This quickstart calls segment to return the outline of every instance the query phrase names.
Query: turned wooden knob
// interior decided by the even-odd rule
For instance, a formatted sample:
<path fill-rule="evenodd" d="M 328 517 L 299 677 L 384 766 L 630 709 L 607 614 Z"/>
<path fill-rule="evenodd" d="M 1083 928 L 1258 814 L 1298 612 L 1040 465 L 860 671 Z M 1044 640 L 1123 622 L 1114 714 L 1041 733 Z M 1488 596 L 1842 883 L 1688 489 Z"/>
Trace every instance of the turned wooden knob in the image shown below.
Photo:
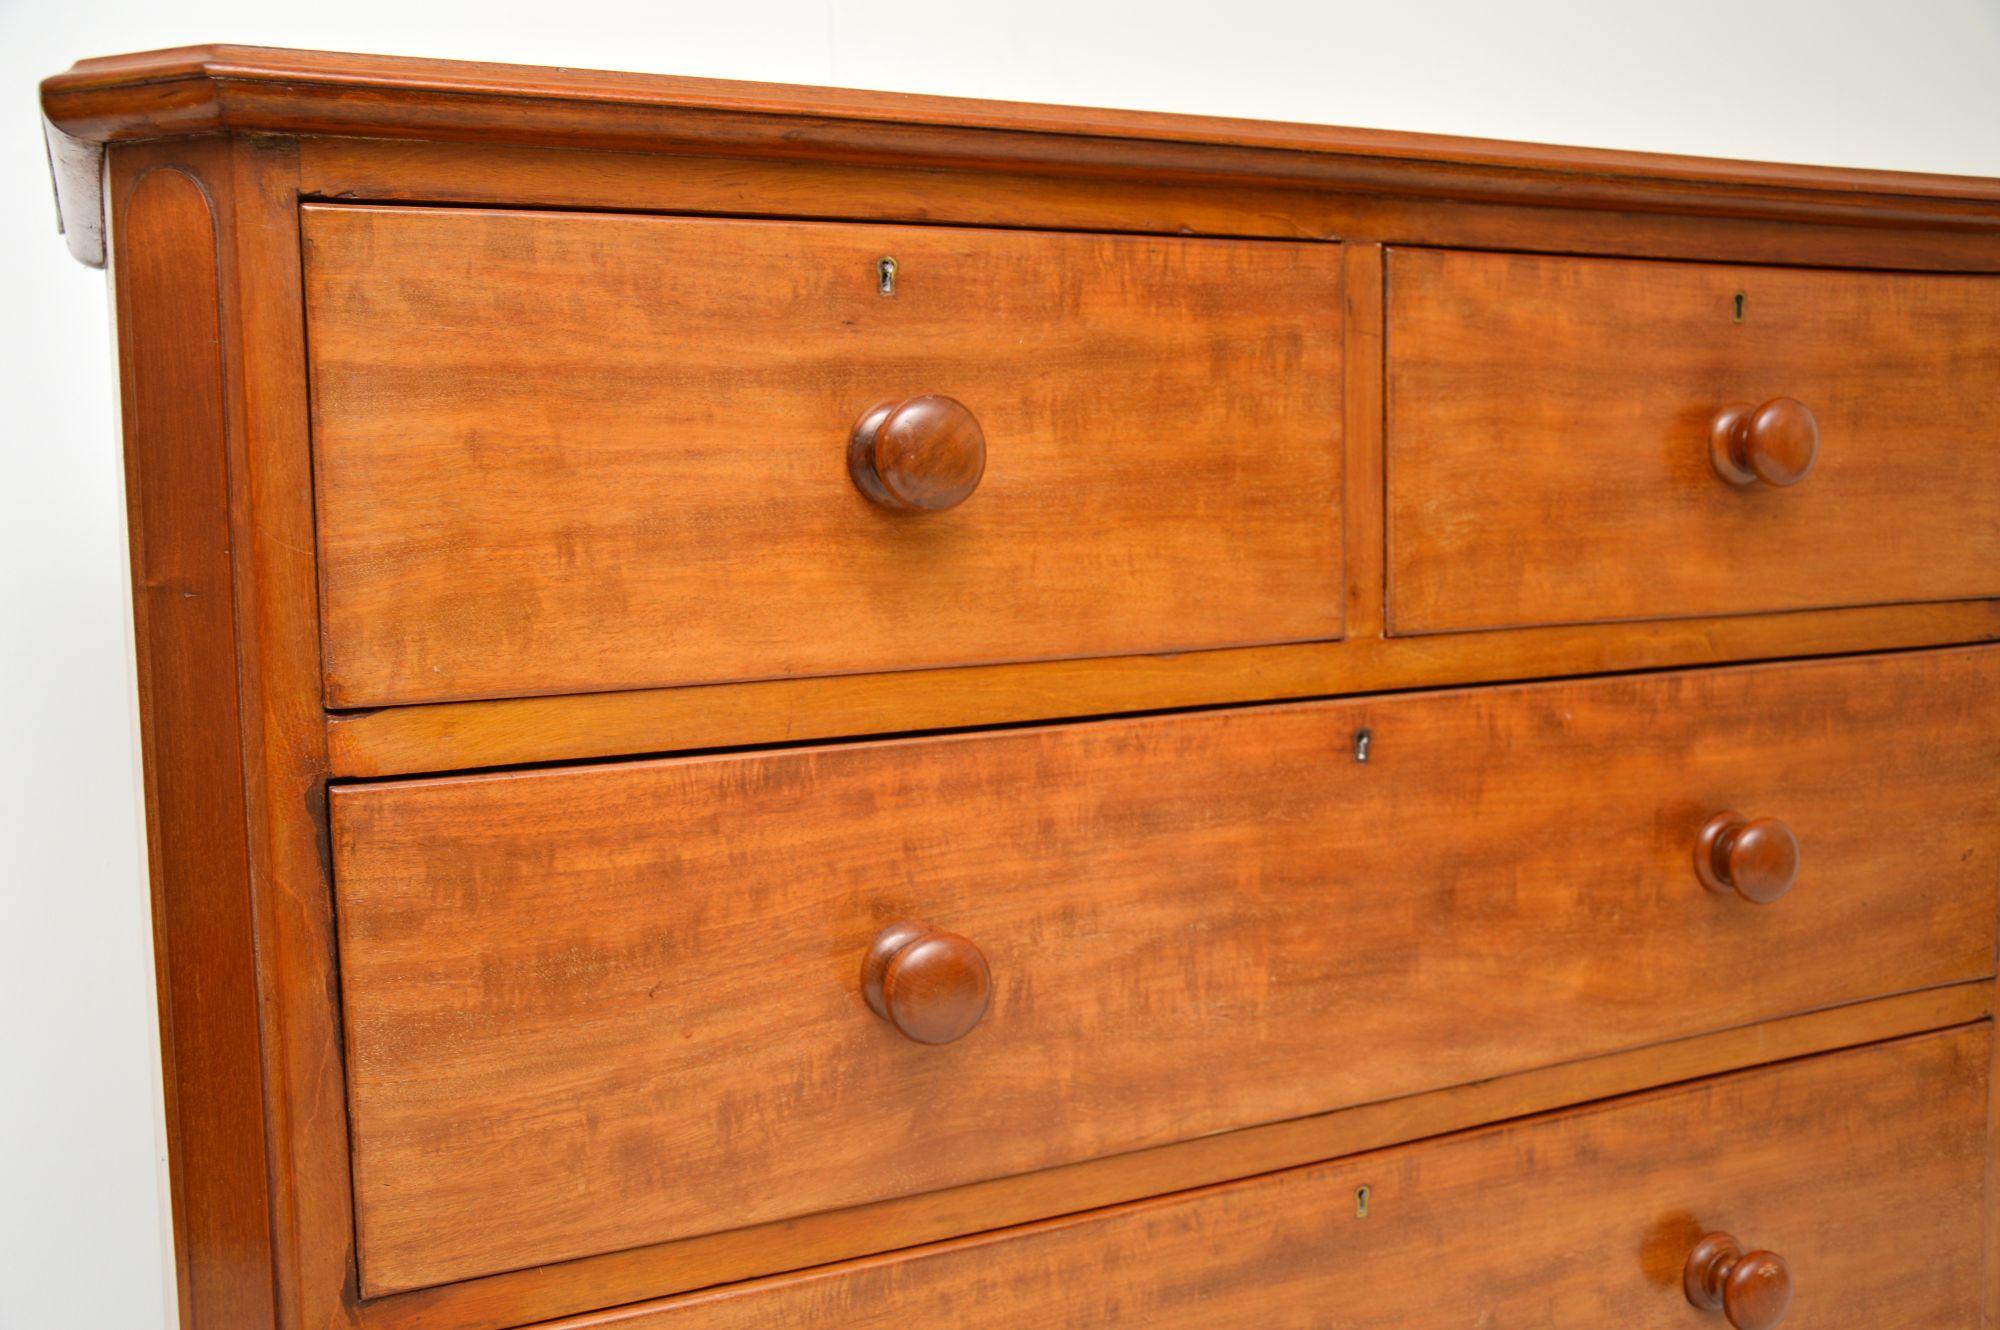
<path fill-rule="evenodd" d="M 1780 396 L 1757 406 L 1737 405 L 1724 408 L 1715 415 L 1711 428 L 1711 455 L 1716 471 L 1733 485 L 1745 486 L 1757 482 L 1780 487 L 1793 485 L 1804 479 L 1815 463 L 1819 441 L 1818 422 L 1810 409 L 1797 400 Z"/>
<path fill-rule="evenodd" d="M 1732 811 L 1714 815 L 1703 827 L 1698 840 L 1694 859 L 1699 878 L 1709 890 L 1720 893 L 1735 892 L 1746 900 L 1761 904 L 1775 902 L 1795 885 L 1800 865 L 1800 846 L 1789 826 L 1774 818 L 1747 819 Z"/>
<path fill-rule="evenodd" d="M 1704 1235 L 1689 1256 L 1684 1272 L 1684 1288 L 1688 1301 L 1699 1310 L 1723 1312 L 1730 1325 L 1739 1330 L 1772 1330 L 1783 1322 L 1794 1296 L 1788 1267 L 1782 1257 L 1768 1251 L 1743 1252 L 1736 1238 L 1722 1232 Z"/>
<path fill-rule="evenodd" d="M 865 958 L 862 973 L 863 994 L 871 1008 L 913 1041 L 933 1045 L 953 1042 L 971 1031 L 985 1015 L 991 995 L 991 974 L 980 949 L 966 938 L 916 922 L 898 922 L 879 933 Z"/>
<path fill-rule="evenodd" d="M 864 413 L 854 428 L 849 447 L 849 470 L 857 487 L 874 502 L 898 511 L 943 511 L 962 503 L 979 485 L 985 466 L 985 440 L 980 424 L 967 407 L 943 395 L 924 395 L 879 403 Z"/>

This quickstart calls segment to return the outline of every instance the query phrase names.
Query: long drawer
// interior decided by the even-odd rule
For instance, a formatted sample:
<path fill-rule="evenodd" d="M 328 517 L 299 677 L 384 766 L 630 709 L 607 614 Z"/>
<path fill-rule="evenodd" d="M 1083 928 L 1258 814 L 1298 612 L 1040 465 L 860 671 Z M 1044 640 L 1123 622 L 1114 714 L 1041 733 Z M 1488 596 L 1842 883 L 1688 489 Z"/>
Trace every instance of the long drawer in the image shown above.
<path fill-rule="evenodd" d="M 1387 456 L 1388 614 L 1398 634 L 2000 596 L 2000 276 L 1877 273 L 1407 249 L 1389 255 Z"/>
<path fill-rule="evenodd" d="M 369 1292 L 398 1289 L 968 1183 L 1992 972 L 2000 833 L 2000 648 L 1210 712 L 995 733 L 351 786 L 332 792 L 332 819 L 361 1267 Z"/>
<path fill-rule="evenodd" d="M 892 1330 L 972 1321 L 995 1330 L 1079 1330 L 1142 1326 L 1150 1330 L 1466 1330 L 1471 1327 L 1549 1330 L 1726 1330 L 1731 1309 L 1742 1324 L 1837 1330 L 1972 1328 L 1981 1320 L 1981 1229 L 1990 1026 L 1984 1025 L 1751 1073 L 1029 1228 L 696 1296 L 667 1306 L 589 1321 L 608 1330 Z M 1722 1294 L 1733 1306 L 1695 1308 L 1686 1289 L 1687 1266 L 1711 1234 L 1705 1254 L 1738 1251 L 1747 1271 Z"/>
<path fill-rule="evenodd" d="M 345 707 L 1319 640 L 1342 634 L 1340 247 L 1323 244 L 480 210 L 308 206 L 304 231 L 327 700 Z"/>

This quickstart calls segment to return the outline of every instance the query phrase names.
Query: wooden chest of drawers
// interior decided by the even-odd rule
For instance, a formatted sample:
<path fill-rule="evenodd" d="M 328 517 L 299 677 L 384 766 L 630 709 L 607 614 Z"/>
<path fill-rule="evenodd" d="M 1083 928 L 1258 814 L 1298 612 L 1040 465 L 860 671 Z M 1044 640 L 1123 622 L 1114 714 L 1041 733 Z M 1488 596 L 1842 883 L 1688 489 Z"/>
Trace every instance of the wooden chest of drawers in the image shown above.
<path fill-rule="evenodd" d="M 180 1300 L 193 1330 L 723 1330 L 728 1327 L 1962 1327 L 2000 1316 L 1992 1025 L 2000 895 L 2000 183 L 920 98 L 231 48 L 87 61 L 42 90 L 71 248 L 115 270 Z"/>

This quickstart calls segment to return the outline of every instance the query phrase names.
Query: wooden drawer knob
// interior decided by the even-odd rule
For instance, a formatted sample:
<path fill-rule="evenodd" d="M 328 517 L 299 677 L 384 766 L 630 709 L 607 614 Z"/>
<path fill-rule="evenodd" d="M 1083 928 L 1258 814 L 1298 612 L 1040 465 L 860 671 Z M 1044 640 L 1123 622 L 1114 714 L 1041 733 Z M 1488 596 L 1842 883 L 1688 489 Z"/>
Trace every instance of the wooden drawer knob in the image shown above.
<path fill-rule="evenodd" d="M 864 960 L 862 975 L 863 994 L 871 1008 L 913 1041 L 932 1045 L 951 1043 L 971 1031 L 985 1015 L 991 995 L 991 974 L 980 949 L 966 938 L 916 922 L 898 922 L 879 933 Z"/>
<path fill-rule="evenodd" d="M 1746 900 L 1761 904 L 1775 902 L 1795 885 L 1800 865 L 1800 847 L 1792 830 L 1776 818 L 1746 819 L 1734 812 L 1722 812 L 1708 820 L 1698 838 L 1695 861 L 1698 877 L 1709 890 L 1719 893 L 1735 892 Z"/>
<path fill-rule="evenodd" d="M 1789 1270 L 1783 1258 L 1769 1251 L 1743 1252 L 1736 1238 L 1722 1232 L 1704 1235 L 1688 1258 L 1684 1271 L 1684 1288 L 1688 1301 L 1699 1310 L 1723 1312 L 1730 1325 L 1739 1330 L 1772 1330 L 1783 1322 L 1794 1296 Z"/>
<path fill-rule="evenodd" d="M 1778 487 L 1794 485 L 1805 478 L 1815 463 L 1819 441 L 1819 427 L 1811 410 L 1797 400 L 1780 396 L 1758 406 L 1736 405 L 1725 408 L 1714 416 L 1711 428 L 1711 457 L 1717 473 L 1734 485 L 1745 486 L 1758 482 Z"/>
<path fill-rule="evenodd" d="M 849 447 L 849 470 L 857 487 L 875 503 L 898 511 L 943 511 L 964 502 L 979 485 L 985 466 L 985 442 L 981 426 L 968 408 L 952 398 L 940 395 L 924 395 L 879 403 L 864 413 L 854 428 Z"/>

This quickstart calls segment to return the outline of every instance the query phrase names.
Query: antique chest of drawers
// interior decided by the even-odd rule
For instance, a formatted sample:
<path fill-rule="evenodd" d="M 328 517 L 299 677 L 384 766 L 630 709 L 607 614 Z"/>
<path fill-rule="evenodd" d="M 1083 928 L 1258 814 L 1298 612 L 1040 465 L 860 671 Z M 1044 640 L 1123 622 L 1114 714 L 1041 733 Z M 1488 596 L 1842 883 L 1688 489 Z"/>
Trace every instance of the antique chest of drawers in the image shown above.
<path fill-rule="evenodd" d="M 70 247 L 115 273 L 180 1307 L 193 1330 L 719 1330 L 726 1327 L 1961 1327 L 2000 1316 L 1992 1122 L 2000 819 L 2000 182 L 1699 160 L 1304 127 L 420 61 L 210 47 L 83 63 L 42 89 Z"/>

